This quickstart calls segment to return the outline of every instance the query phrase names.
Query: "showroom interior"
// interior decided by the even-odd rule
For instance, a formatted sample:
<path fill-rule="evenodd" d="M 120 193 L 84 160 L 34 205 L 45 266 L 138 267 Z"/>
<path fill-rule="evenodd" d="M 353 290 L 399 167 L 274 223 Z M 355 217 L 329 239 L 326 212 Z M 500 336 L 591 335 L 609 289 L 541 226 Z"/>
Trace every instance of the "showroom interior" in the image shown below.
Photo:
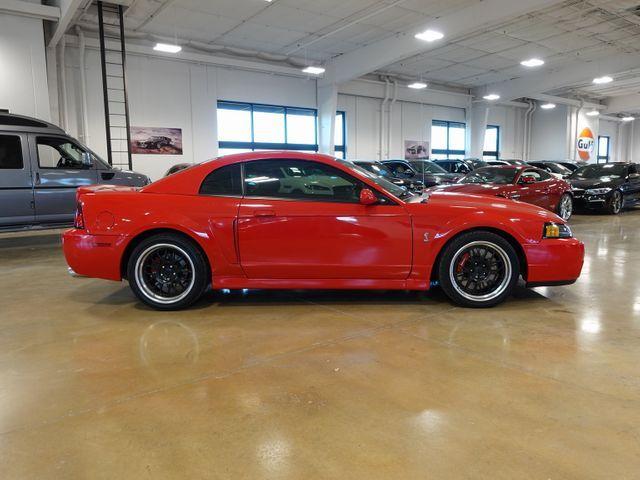
<path fill-rule="evenodd" d="M 0 0 L 0 375 L 0 479 L 168 478 L 273 479 L 367 478 L 632 479 L 640 472 L 640 209 L 640 0 Z M 149 275 L 166 284 L 186 274 L 172 305 Z M 499 286 L 472 295 L 469 284 L 485 286 L 494 275 Z M 214 172 L 231 172 L 223 193 Z M 268 184 L 277 176 L 278 194 Z"/>

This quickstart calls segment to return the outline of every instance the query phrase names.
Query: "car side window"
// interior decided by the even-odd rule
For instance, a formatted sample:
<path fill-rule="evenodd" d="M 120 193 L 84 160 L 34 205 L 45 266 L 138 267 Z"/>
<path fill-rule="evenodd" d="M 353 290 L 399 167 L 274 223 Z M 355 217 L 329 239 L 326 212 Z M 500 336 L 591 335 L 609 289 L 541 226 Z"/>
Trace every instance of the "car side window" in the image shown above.
<path fill-rule="evenodd" d="M 241 173 L 241 164 L 232 164 L 218 168 L 214 170 L 206 176 L 200 188 L 199 193 L 203 195 L 228 196 L 242 196 Z"/>
<path fill-rule="evenodd" d="M 349 203 L 359 203 L 359 195 L 363 185 L 360 181 L 333 167 L 317 162 L 301 160 L 275 159 L 271 160 L 258 160 L 245 163 L 244 171 L 245 195 L 251 196 Z"/>
<path fill-rule="evenodd" d="M 629 166 L 629 169 L 628 174 L 637 174 L 638 172 L 637 165 L 635 164 L 633 164 Z"/>
<path fill-rule="evenodd" d="M 19 136 L 9 135 L 0 135 L 0 169 L 11 169 L 20 170 L 24 167 L 21 144 L 21 140 Z"/>
<path fill-rule="evenodd" d="M 75 169 L 81 169 L 85 168 L 82 159 L 82 155 L 86 151 L 65 137 L 37 137 L 36 143 L 37 147 L 39 167 L 44 168 Z"/>
<path fill-rule="evenodd" d="M 468 173 L 471 171 L 469 167 L 463 163 L 461 162 L 457 162 L 453 164 L 452 172 L 455 173 Z"/>
<path fill-rule="evenodd" d="M 525 170 L 520 177 L 522 181 L 522 179 L 527 177 L 532 178 L 533 178 L 535 182 L 537 182 L 550 178 L 550 175 L 545 172 L 541 170 Z M 543 176 L 547 176 L 544 179 Z"/>

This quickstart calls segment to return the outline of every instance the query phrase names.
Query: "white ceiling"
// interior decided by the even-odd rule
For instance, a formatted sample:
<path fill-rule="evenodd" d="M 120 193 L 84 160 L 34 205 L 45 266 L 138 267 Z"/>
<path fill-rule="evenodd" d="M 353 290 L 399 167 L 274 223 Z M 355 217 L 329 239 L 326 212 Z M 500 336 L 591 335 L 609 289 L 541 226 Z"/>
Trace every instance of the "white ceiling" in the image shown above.
<path fill-rule="evenodd" d="M 193 40 L 214 45 L 252 50 L 273 54 L 291 56 L 303 61 L 320 63 L 396 34 L 416 31 L 432 20 L 478 3 L 483 0 L 274 0 L 270 2 L 263 0 L 130 0 L 126 15 L 126 26 L 129 31 L 173 37 L 178 41 Z M 383 72 L 469 88 L 526 76 L 531 70 L 521 66 L 520 61 L 534 56 L 545 59 L 546 64 L 535 72 L 550 71 L 585 62 L 595 62 L 619 53 L 638 53 L 640 70 L 640 0 L 570 0 L 558 2 L 554 7 L 531 13 L 485 30 L 471 33 L 461 38 L 453 38 L 441 47 L 387 66 Z M 616 83 L 596 87 L 586 83 L 554 94 L 584 94 L 597 98 L 638 92 L 640 88 L 638 73 L 602 72 L 616 75 Z M 82 20 L 93 20 L 90 9 Z"/>

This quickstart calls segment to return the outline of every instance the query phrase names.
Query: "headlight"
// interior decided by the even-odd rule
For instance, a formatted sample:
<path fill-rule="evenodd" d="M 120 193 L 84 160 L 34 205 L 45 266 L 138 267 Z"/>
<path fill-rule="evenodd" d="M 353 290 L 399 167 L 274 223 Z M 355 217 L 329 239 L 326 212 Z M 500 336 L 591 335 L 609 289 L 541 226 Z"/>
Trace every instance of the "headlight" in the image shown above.
<path fill-rule="evenodd" d="M 607 193 L 611 191 L 612 189 L 608 187 L 604 187 L 606 188 L 587 189 L 585 193 L 588 195 L 602 195 Z"/>
<path fill-rule="evenodd" d="M 572 238 L 572 234 L 571 230 L 569 226 L 565 224 L 560 224 L 551 222 L 549 223 L 545 223 L 543 233 L 543 238 Z"/>

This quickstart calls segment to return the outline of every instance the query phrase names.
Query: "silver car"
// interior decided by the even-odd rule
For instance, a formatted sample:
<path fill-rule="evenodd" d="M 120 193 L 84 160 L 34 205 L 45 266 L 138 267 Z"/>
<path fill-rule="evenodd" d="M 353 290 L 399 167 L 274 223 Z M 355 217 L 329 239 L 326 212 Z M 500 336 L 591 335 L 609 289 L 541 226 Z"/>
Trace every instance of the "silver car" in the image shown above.
<path fill-rule="evenodd" d="M 72 224 L 76 207 L 75 196 L 77 187 L 95 184 L 110 184 L 132 186 L 143 186 L 151 182 L 147 176 L 133 172 L 115 169 L 102 160 L 93 152 L 68 135 L 57 126 L 35 119 L 17 115 L 0 113 L 0 231 L 17 230 L 37 227 L 52 228 Z"/>

